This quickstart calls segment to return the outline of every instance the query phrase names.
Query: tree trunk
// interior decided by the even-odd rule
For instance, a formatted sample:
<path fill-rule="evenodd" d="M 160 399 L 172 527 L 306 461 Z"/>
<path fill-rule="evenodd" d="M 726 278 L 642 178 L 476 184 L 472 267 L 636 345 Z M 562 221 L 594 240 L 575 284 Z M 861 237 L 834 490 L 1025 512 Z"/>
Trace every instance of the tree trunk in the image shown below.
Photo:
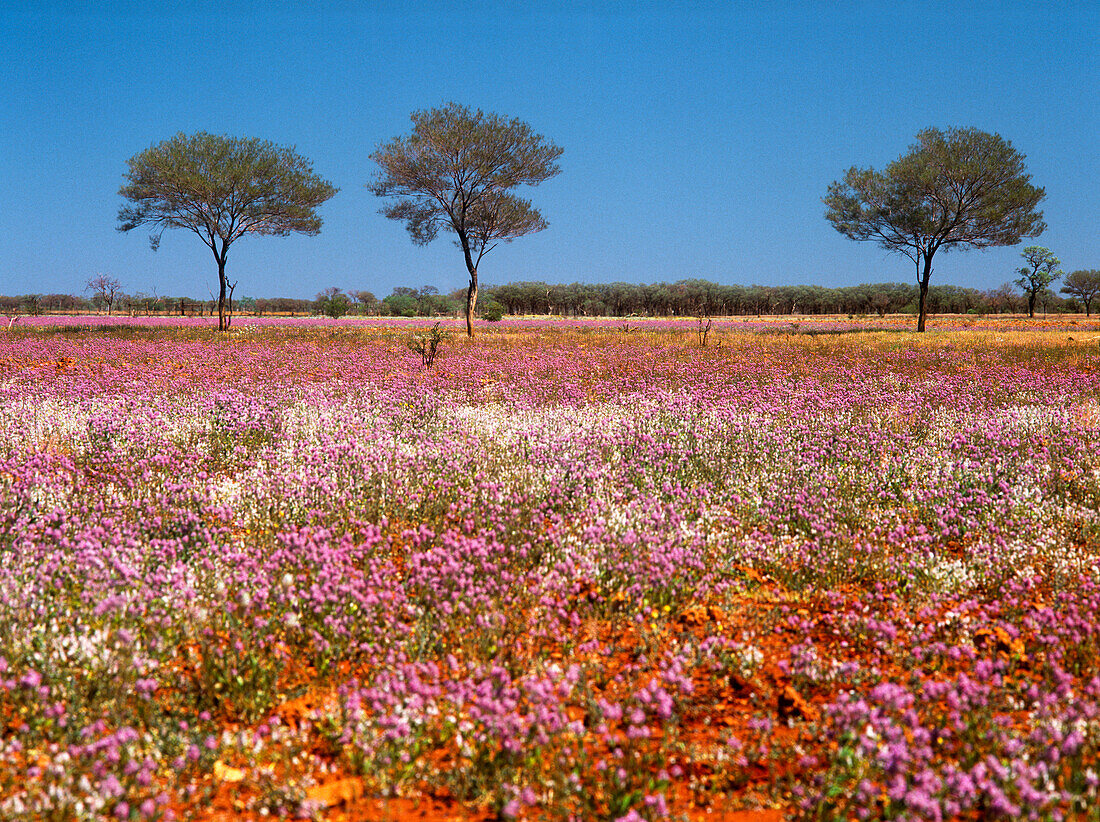
<path fill-rule="evenodd" d="M 478 292 L 477 272 L 474 268 L 470 273 L 470 281 L 468 289 L 467 301 L 465 314 L 468 337 L 474 338 L 473 322 L 472 321 L 477 302 Z"/>
<path fill-rule="evenodd" d="M 225 330 L 229 330 L 232 321 L 234 309 L 233 308 L 233 295 L 236 287 L 239 281 L 230 285 L 228 291 L 228 313 L 226 319 Z"/>
<path fill-rule="evenodd" d="M 1029 318 L 1034 318 L 1034 307 L 1036 296 L 1034 292 L 1030 292 L 1028 300 L 1028 314 Z"/>
<path fill-rule="evenodd" d="M 917 332 L 924 333 L 926 326 L 926 316 L 927 298 L 930 276 L 932 272 L 931 263 L 931 256 L 926 255 L 924 259 L 924 269 L 919 281 L 920 292 L 919 295 L 919 308 Z"/>
<path fill-rule="evenodd" d="M 466 309 L 466 320 L 467 334 L 469 338 L 474 338 L 473 318 L 478 296 L 478 272 L 471 253 L 468 237 L 464 232 L 459 231 L 458 236 L 470 277 L 470 281 L 468 289 Z"/>
<path fill-rule="evenodd" d="M 218 309 L 219 325 L 218 327 L 219 331 L 225 331 L 227 327 L 225 313 L 226 291 L 225 263 L 223 258 L 219 258 L 219 294 L 217 307 Z"/>

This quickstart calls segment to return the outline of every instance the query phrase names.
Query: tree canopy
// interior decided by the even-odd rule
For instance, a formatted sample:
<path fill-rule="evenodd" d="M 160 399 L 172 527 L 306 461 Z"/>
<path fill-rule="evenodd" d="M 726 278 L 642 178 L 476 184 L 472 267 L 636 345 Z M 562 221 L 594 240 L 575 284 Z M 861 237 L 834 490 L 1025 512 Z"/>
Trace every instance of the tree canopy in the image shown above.
<path fill-rule="evenodd" d="M 537 134 L 526 122 L 476 110 L 452 102 L 437 108 L 412 113 L 413 132 L 383 144 L 370 156 L 381 169 L 369 188 L 377 196 L 394 199 L 380 211 L 388 218 L 403 221 L 414 243 L 421 245 L 431 242 L 441 229 L 455 234 L 470 276 L 466 309 L 467 334 L 474 336 L 472 320 L 478 294 L 478 267 L 483 256 L 499 243 L 547 228 L 547 222 L 529 201 L 512 192 L 521 185 L 536 186 L 560 172 L 557 160 L 564 150 Z"/>
<path fill-rule="evenodd" d="M 1039 246 L 1028 246 L 1021 253 L 1027 264 L 1017 270 L 1021 276 L 1013 282 L 1027 295 L 1029 317 L 1034 317 L 1034 308 L 1037 295 L 1043 291 L 1056 279 L 1064 273 L 1058 269 L 1061 261 L 1047 248 Z"/>
<path fill-rule="evenodd" d="M 874 241 L 887 250 L 902 253 L 915 263 L 920 293 L 918 332 L 925 329 L 926 297 L 936 251 L 1014 245 L 1024 237 L 1038 236 L 1045 228 L 1038 206 L 1046 192 L 1032 185 L 1024 165 L 1024 157 L 1004 138 L 972 128 L 951 128 L 945 131 L 931 128 L 921 131 L 907 153 L 888 165 L 884 172 L 851 167 L 842 180 L 832 183 L 824 200 L 827 218 L 841 234 L 857 241 Z"/>
<path fill-rule="evenodd" d="M 1085 307 L 1087 316 L 1091 316 L 1091 304 L 1093 300 L 1100 292 L 1100 270 L 1076 270 L 1065 277 L 1061 292 L 1082 300 Z"/>
<path fill-rule="evenodd" d="M 221 136 L 200 132 L 193 135 L 178 134 L 133 156 L 119 194 L 131 203 L 119 208 L 119 230 L 125 232 L 147 224 L 155 230 L 150 239 L 155 250 L 166 228 L 184 228 L 196 233 L 213 254 L 218 264 L 219 288 L 219 329 L 229 327 L 225 311 L 227 284 L 225 265 L 230 244 L 248 234 L 286 236 L 293 232 L 317 235 L 323 222 L 315 209 L 333 196 L 338 190 L 313 172 L 311 162 L 292 149 L 263 140 Z"/>

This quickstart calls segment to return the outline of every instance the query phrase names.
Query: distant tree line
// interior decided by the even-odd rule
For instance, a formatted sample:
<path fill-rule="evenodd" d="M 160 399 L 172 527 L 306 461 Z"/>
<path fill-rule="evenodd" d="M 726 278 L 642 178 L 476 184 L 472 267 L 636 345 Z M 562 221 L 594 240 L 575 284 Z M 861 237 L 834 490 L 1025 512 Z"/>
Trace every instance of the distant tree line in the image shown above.
<path fill-rule="evenodd" d="M 831 288 L 815 285 L 725 285 L 698 279 L 685 279 L 670 283 L 637 284 L 624 282 L 555 284 L 533 281 L 483 287 L 478 312 L 487 320 L 503 315 L 553 315 L 566 317 L 824 315 L 858 315 L 917 314 L 921 290 L 917 284 L 883 283 Z M 399 286 L 381 300 L 370 291 L 327 288 L 312 299 L 243 297 L 234 301 L 234 312 L 255 316 L 298 315 L 421 317 L 462 316 L 468 299 L 465 288 L 444 294 L 432 286 L 414 287 Z M 966 314 L 1026 313 L 1033 298 L 1036 313 L 1087 312 L 1100 288 L 1100 271 L 1080 271 L 1067 275 L 1062 297 L 1047 287 L 1032 292 L 1016 282 L 987 291 L 951 285 L 930 285 L 926 296 L 928 312 L 935 314 Z M 63 294 L 33 294 L 0 297 L 0 312 L 28 314 L 97 312 L 128 316 L 217 316 L 218 300 L 141 293 L 127 294 L 119 288 L 110 296 L 99 290 L 87 297 Z"/>
<path fill-rule="evenodd" d="M 552 314 L 568 316 L 650 316 L 657 317 L 690 316 L 813 315 L 835 314 L 880 315 L 918 312 L 920 293 L 918 284 L 884 283 L 832 288 L 815 285 L 762 286 L 726 285 L 690 278 L 672 283 L 638 284 L 629 283 L 550 285 L 539 282 L 516 283 L 484 289 L 511 314 Z M 1017 313 L 1027 309 L 1027 298 L 1008 284 L 986 291 L 951 285 L 930 286 L 926 304 L 931 313 Z M 1042 310 L 1049 312 L 1079 312 L 1084 305 L 1075 299 L 1063 299 L 1047 288 L 1038 297 Z"/>
<path fill-rule="evenodd" d="M 98 295 L 91 297 L 63 294 L 46 294 L 0 295 L 0 312 L 7 314 L 25 314 L 29 315 L 52 314 L 109 313 L 116 316 L 217 316 L 218 299 L 204 300 L 186 297 L 151 295 L 141 291 L 131 294 L 120 292 L 114 296 L 110 312 L 104 300 Z M 260 316 L 267 314 L 313 314 L 314 301 L 294 298 L 259 298 L 245 297 L 234 301 L 234 309 L 240 312 Z"/>
<path fill-rule="evenodd" d="M 625 282 L 556 284 L 535 281 L 483 286 L 484 303 L 478 308 L 482 318 L 494 319 L 501 315 L 547 315 L 573 317 L 823 315 L 832 314 L 877 315 L 918 312 L 920 292 L 918 284 L 884 283 L 832 288 L 814 285 L 765 286 L 725 285 L 698 279 L 686 279 L 671 283 L 638 284 Z M 369 291 L 343 291 L 332 287 L 318 294 L 309 309 L 313 314 L 367 316 L 422 317 L 459 316 L 465 309 L 467 295 L 464 288 L 445 294 L 432 286 L 417 288 L 400 286 L 382 300 Z M 989 291 L 950 285 L 930 286 L 927 296 L 927 310 L 937 314 L 994 313 L 1022 313 L 1028 310 L 1028 290 L 1021 293 L 1008 283 Z M 1038 291 L 1035 298 L 1040 312 L 1055 313 L 1087 311 L 1093 295 L 1067 286 L 1068 299 L 1059 296 L 1047 287 Z"/>

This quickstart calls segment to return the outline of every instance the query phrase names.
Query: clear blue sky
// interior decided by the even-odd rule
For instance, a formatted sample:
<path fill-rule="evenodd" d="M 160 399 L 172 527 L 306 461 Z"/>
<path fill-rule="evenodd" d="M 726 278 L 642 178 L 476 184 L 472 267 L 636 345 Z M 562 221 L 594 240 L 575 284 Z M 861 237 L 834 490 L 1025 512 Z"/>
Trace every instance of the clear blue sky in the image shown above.
<path fill-rule="evenodd" d="M 452 100 L 524 120 L 564 148 L 561 175 L 527 193 L 549 221 L 548 230 L 496 248 L 481 264 L 482 282 L 654 281 L 698 277 L 726 283 L 843 285 L 914 278 L 909 260 L 842 237 L 822 217 L 825 188 L 853 165 L 881 167 L 905 151 L 922 127 L 971 126 L 1000 133 L 1025 155 L 1035 183 L 1046 188 L 1046 231 L 1036 242 L 1055 251 L 1066 269 L 1100 268 L 1100 2 L 1084 2 L 607 2 L 203 2 L 0 2 L 0 293 L 79 292 L 96 272 L 117 276 L 128 291 L 204 297 L 217 286 L 214 259 L 196 236 L 181 230 L 166 232 L 158 253 L 149 249 L 145 232 L 115 231 L 126 159 L 181 130 L 256 137 L 295 147 L 341 191 L 321 209 L 325 224 L 319 237 L 244 238 L 231 248 L 227 270 L 240 295 L 310 297 L 329 285 L 387 295 L 395 285 L 462 287 L 467 281 L 460 253 L 444 235 L 427 248 L 413 246 L 402 226 L 379 215 L 380 202 L 364 187 L 375 171 L 369 155 L 379 143 L 409 131 L 408 113 Z M 936 256 L 933 282 L 992 288 L 1012 279 L 1022 246 Z"/>

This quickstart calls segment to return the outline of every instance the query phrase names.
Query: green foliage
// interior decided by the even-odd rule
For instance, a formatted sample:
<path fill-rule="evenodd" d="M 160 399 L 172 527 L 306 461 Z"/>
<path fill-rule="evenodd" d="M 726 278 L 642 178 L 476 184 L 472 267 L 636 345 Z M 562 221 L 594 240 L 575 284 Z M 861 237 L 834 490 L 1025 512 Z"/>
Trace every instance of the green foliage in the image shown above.
<path fill-rule="evenodd" d="M 839 232 L 856 241 L 874 241 L 887 250 L 902 253 L 914 262 L 922 292 L 917 331 L 924 331 L 926 296 L 933 257 L 938 250 L 1014 245 L 1024 237 L 1038 236 L 1045 228 L 1038 206 L 1046 192 L 1032 185 L 1024 166 L 1024 156 L 1002 137 L 970 128 L 941 131 L 930 127 L 917 135 L 918 143 L 882 172 L 852 167 L 841 181 L 832 183 L 824 200 L 827 218 Z"/>
<path fill-rule="evenodd" d="M 1049 249 L 1039 246 L 1028 246 L 1021 253 L 1027 264 L 1016 271 L 1022 275 L 1013 282 L 1028 296 L 1029 317 L 1034 317 L 1034 307 L 1037 296 L 1041 293 L 1055 280 L 1062 276 L 1064 272 L 1058 269 L 1060 261 Z"/>
<path fill-rule="evenodd" d="M 390 315 L 412 318 L 418 315 L 418 302 L 413 296 L 406 294 L 392 294 L 383 299 L 383 304 Z"/>
<path fill-rule="evenodd" d="M 413 334 L 407 343 L 409 349 L 420 356 L 424 368 L 430 368 L 437 357 L 440 345 L 449 336 L 448 332 L 442 330 L 438 321 L 429 331 L 419 332 Z"/>
<path fill-rule="evenodd" d="M 336 288 L 330 288 L 317 295 L 316 309 L 319 313 L 332 318 L 337 319 L 348 314 L 351 308 L 351 298 Z"/>
<path fill-rule="evenodd" d="M 184 228 L 196 234 L 212 252 L 219 266 L 219 329 L 228 328 L 224 308 L 227 284 L 224 270 L 228 249 L 233 242 L 246 234 L 286 236 L 293 232 L 316 235 L 321 229 L 321 219 L 314 210 L 338 192 L 336 188 L 313 173 L 311 162 L 291 149 L 264 140 L 229 137 L 200 132 L 193 135 L 178 134 L 143 151 L 128 160 L 129 168 L 119 194 L 131 203 L 120 208 L 118 230 L 126 232 L 147 224 L 155 230 L 150 239 L 155 250 L 165 228 Z"/>
<path fill-rule="evenodd" d="M 440 294 L 437 288 L 427 285 L 419 289 L 402 286 L 395 287 L 392 293 L 382 301 L 383 313 L 393 316 L 415 317 L 420 316 L 454 315 L 459 309 L 459 303 L 450 296 Z"/>
<path fill-rule="evenodd" d="M 350 308 L 350 303 L 347 297 L 343 295 L 338 295 L 327 300 L 323 311 L 325 315 L 335 319 L 346 315 Z"/>
<path fill-rule="evenodd" d="M 367 187 L 377 196 L 393 199 L 381 212 L 386 217 L 404 222 L 414 243 L 421 245 L 431 242 L 441 229 L 455 233 L 471 278 L 467 302 L 467 333 L 473 336 L 472 315 L 477 297 L 477 268 L 482 257 L 498 243 L 544 229 L 548 224 L 530 202 L 511 192 L 521 185 L 538 185 L 561 171 L 556 162 L 563 151 L 522 121 L 467 108 L 453 102 L 439 108 L 412 113 L 413 133 L 380 145 L 370 157 L 380 166 L 379 176 Z"/>
<path fill-rule="evenodd" d="M 1066 275 L 1061 292 L 1081 300 L 1085 307 L 1087 316 L 1091 315 L 1091 304 L 1093 300 L 1100 292 L 1100 270 L 1078 270 Z"/>
<path fill-rule="evenodd" d="M 483 319 L 492 322 L 500 321 L 504 317 L 505 311 L 505 307 L 495 300 L 491 299 L 483 305 L 481 311 L 481 315 Z"/>

